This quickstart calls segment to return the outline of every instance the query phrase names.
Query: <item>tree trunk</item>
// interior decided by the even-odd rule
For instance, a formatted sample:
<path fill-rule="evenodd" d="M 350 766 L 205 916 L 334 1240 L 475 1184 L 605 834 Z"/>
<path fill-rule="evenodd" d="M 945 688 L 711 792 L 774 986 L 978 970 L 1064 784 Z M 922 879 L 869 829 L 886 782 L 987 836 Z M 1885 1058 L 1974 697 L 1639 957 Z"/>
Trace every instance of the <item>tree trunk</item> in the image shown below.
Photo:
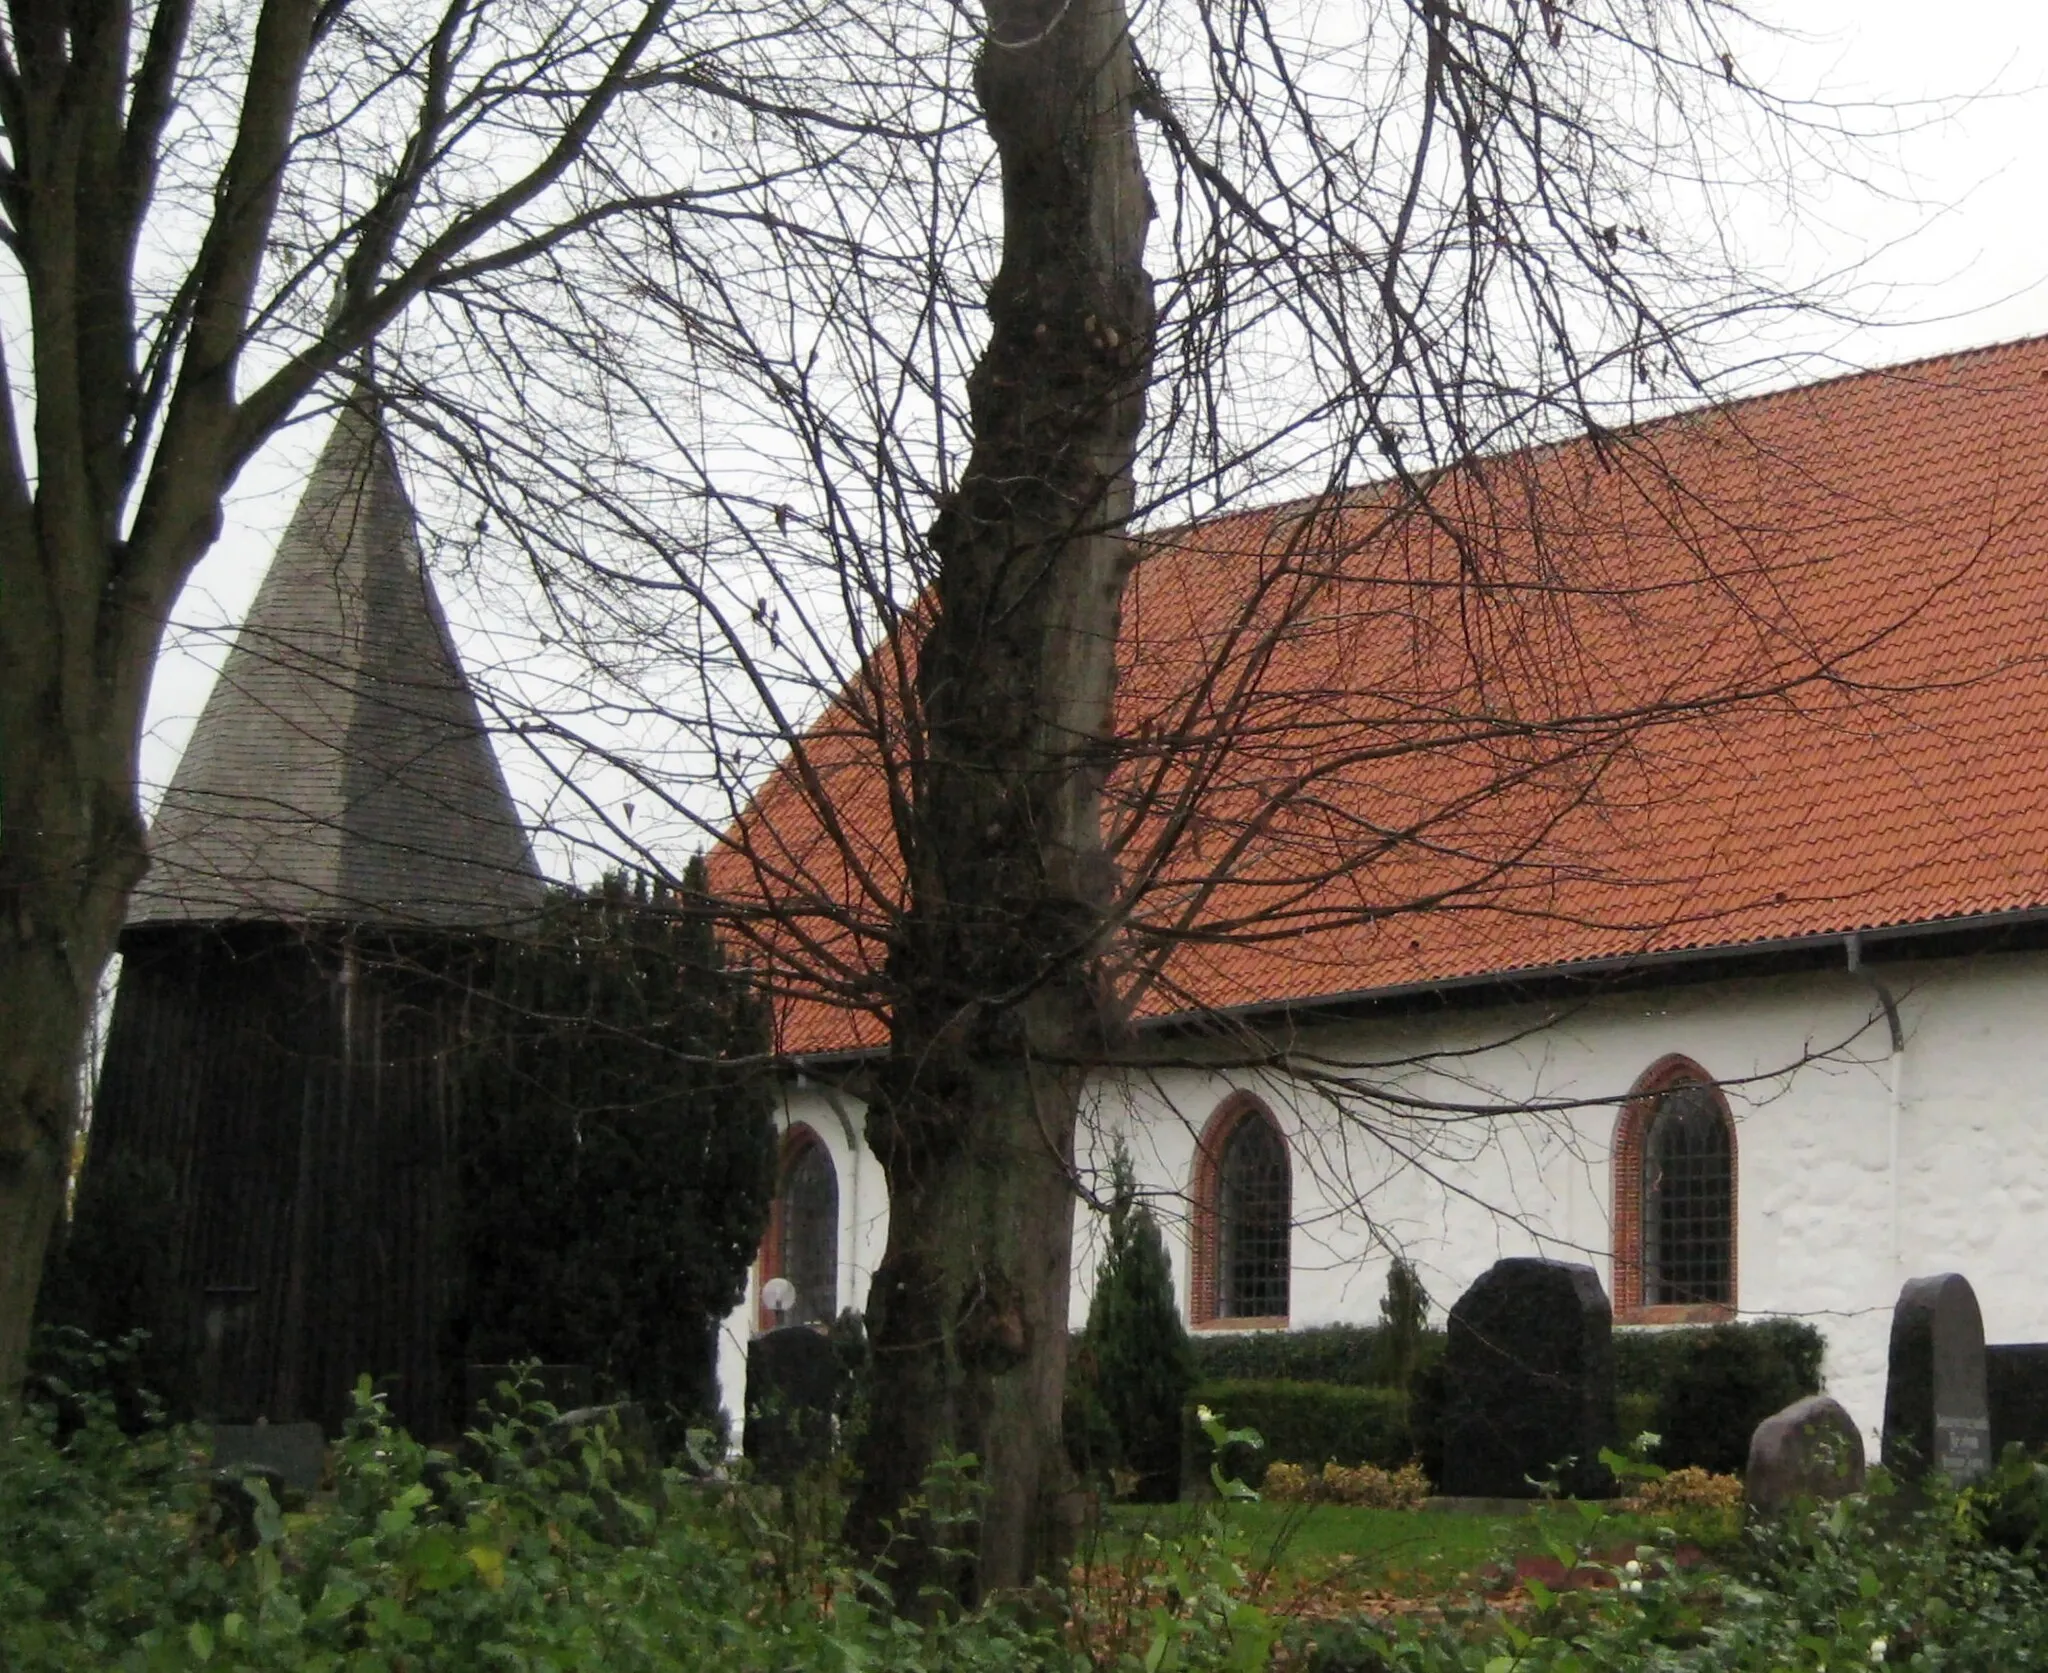
<path fill-rule="evenodd" d="M 907 1601 L 932 1583 L 963 1599 L 1026 1583 L 1055 1552 L 1066 1470 L 1060 1438 L 1073 1215 L 1072 1158 L 1082 1078 L 1112 1027 L 1096 970 L 1114 878 L 1101 842 L 1100 795 L 1108 758 L 1132 468 L 1152 354 L 1153 302 L 1142 255 L 1151 210 L 1135 140 L 1136 72 L 1122 0 L 1001 0 L 991 4 L 976 86 L 1003 168 L 1004 260 L 990 294 L 991 338 L 969 386 L 975 443 L 957 494 L 935 522 L 934 620 L 919 652 L 916 699 L 921 747 L 903 840 L 910 899 L 892 961 L 892 1044 L 874 1085 L 867 1130 L 890 1187 L 890 1238 L 870 1302 L 875 1381 L 853 1537 Z M 933 1464 L 949 1453 L 975 1455 L 984 1496 L 971 1533 L 906 1510 Z"/>
<path fill-rule="evenodd" d="M 72 1146 L 78 1130 L 81 1047 L 87 1037 L 101 972 L 113 949 L 127 893 L 143 870 L 143 847 L 131 776 L 120 773 L 112 786 L 64 742 L 78 739 L 53 701 L 36 731 L 28 704 L 11 704 L 0 724 L 0 909 L 0 1216 L 0 1404 L 13 1397 L 24 1375 L 36 1296 L 52 1229 L 63 1205 Z M 136 726 L 114 723 L 106 731 L 132 737 Z"/>

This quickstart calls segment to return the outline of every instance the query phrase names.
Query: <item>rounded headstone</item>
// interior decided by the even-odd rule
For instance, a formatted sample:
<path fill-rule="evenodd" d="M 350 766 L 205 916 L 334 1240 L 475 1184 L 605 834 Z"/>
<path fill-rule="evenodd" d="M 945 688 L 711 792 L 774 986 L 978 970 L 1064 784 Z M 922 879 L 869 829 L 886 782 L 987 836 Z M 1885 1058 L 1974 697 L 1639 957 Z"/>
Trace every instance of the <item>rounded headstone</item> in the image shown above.
<path fill-rule="evenodd" d="M 1962 1275 L 1949 1273 L 1909 1279 L 1895 1304 L 1890 1340 L 1882 1455 L 1887 1469 L 1909 1482 L 1937 1469 L 1959 1486 L 1984 1474 L 1992 1463 L 1984 1327 L 1974 1289 Z"/>

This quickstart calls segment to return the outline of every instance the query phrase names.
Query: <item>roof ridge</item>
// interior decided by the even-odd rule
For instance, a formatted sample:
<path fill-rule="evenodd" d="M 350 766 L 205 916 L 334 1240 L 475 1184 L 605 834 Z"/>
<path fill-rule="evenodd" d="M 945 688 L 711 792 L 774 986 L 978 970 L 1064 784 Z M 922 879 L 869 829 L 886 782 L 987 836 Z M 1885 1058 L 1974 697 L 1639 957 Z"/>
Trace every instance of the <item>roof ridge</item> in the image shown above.
<path fill-rule="evenodd" d="M 1430 483 L 1476 466 L 1519 458 L 1532 460 L 1600 440 L 1641 436 L 1711 416 L 1725 416 L 1862 380 L 1888 378 L 1937 365 L 1984 358 L 2027 347 L 2048 347 L 2048 331 L 1866 367 L 1854 367 L 1823 377 L 1700 402 L 1599 431 L 1585 429 L 1546 440 L 1526 442 L 1494 453 L 1474 454 L 1412 473 L 1416 479 Z M 1286 499 L 1233 506 L 1153 528 L 1133 530 L 1130 539 L 1165 546 L 1198 531 L 1214 529 L 1237 519 L 1276 518 L 1318 509 L 1340 508 L 1403 480 L 1396 474 L 1349 485 L 1341 490 L 1298 495 Z"/>

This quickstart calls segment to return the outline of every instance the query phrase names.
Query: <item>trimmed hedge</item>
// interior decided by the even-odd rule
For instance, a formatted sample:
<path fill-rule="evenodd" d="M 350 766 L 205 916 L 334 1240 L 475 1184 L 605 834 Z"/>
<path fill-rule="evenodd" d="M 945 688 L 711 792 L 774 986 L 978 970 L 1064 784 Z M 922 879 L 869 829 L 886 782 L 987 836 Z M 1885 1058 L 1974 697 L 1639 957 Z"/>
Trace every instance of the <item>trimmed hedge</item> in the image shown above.
<path fill-rule="evenodd" d="M 1286 1331 L 1266 1330 L 1232 1334 L 1200 1333 L 1193 1342 L 1197 1374 L 1202 1381 L 1239 1380 L 1306 1382 L 1377 1388 L 1387 1387 L 1391 1373 L 1379 1325 L 1333 1325 Z M 1442 1355 L 1446 1338 L 1441 1330 L 1424 1330 L 1420 1336 L 1417 1365 L 1427 1365 Z"/>
<path fill-rule="evenodd" d="M 1819 1330 L 1807 1322 L 1791 1319 L 1762 1319 L 1745 1322 L 1671 1328 L 1617 1328 L 1613 1334 L 1617 1389 L 1624 1391 L 1661 1391 L 1686 1361 L 1693 1341 L 1711 1335 L 1748 1337 L 1760 1343 L 1758 1351 L 1780 1360 L 1807 1393 L 1819 1391 L 1825 1343 Z"/>
<path fill-rule="evenodd" d="M 1663 1439 L 1655 1460 L 1670 1470 L 1695 1466 L 1719 1473 L 1738 1473 L 1746 1466 L 1750 1439 L 1756 1424 L 1793 1401 L 1820 1390 L 1824 1342 L 1817 1328 L 1802 1321 L 1778 1319 L 1661 1331 L 1617 1331 L 1614 1337 L 1618 1388 L 1655 1397 L 1654 1420 L 1649 1426 Z"/>
<path fill-rule="evenodd" d="M 1662 1438 L 1654 1460 L 1670 1470 L 1694 1466 L 1720 1473 L 1738 1473 L 1746 1465 L 1749 1439 L 1757 1423 L 1797 1398 L 1819 1390 L 1824 1341 L 1815 1327 L 1800 1321 L 1764 1320 L 1749 1323 L 1657 1330 L 1616 1330 L 1613 1338 L 1616 1364 L 1617 1448 L 1625 1448 L 1641 1431 L 1653 1431 Z M 1442 1363 L 1439 1358 L 1418 1373 L 1410 1416 L 1415 1451 L 1432 1480 L 1441 1480 L 1443 1461 L 1441 1418 L 1443 1402 Z"/>
<path fill-rule="evenodd" d="M 1317 1472 L 1328 1461 L 1347 1467 L 1365 1464 L 1393 1470 L 1414 1457 L 1404 1397 L 1396 1391 L 1323 1382 L 1237 1379 L 1201 1383 L 1193 1390 L 1184 1417 L 1185 1450 L 1191 1477 L 1206 1483 L 1213 1450 L 1195 1418 L 1196 1407 L 1206 1406 L 1234 1428 L 1255 1428 L 1266 1443 L 1262 1452 L 1231 1447 L 1223 1461 L 1225 1473 L 1257 1485 L 1272 1461 L 1287 1461 Z"/>
<path fill-rule="evenodd" d="M 1659 1433 L 1665 1438 L 1660 1457 L 1670 1467 L 1697 1466 L 1716 1473 L 1739 1473 L 1746 1468 L 1753 1431 L 1761 1421 L 1795 1401 L 1820 1390 L 1821 1341 L 1812 1327 L 1772 1321 L 1787 1328 L 1726 1326 L 1699 1333 L 1685 1348 L 1659 1399 Z"/>
<path fill-rule="evenodd" d="M 1326 1461 L 1394 1468 L 1417 1456 L 1433 1480 L 1441 1479 L 1442 1332 L 1427 1333 L 1410 1401 L 1382 1385 L 1378 1326 L 1333 1326 L 1300 1331 L 1198 1337 L 1193 1346 L 1203 1381 L 1193 1392 L 1185 1425 L 1189 1475 L 1206 1482 L 1210 1449 L 1192 1420 L 1192 1405 L 1207 1404 L 1235 1427 L 1257 1428 L 1268 1442 L 1264 1454 L 1225 1460 L 1227 1472 L 1253 1481 L 1275 1459 L 1317 1469 Z M 1801 1320 L 1773 1320 L 1660 1330 L 1622 1329 L 1614 1333 L 1618 1417 L 1615 1445 L 1624 1447 L 1646 1428 L 1661 1435 L 1656 1461 L 1673 1470 L 1694 1466 L 1725 1474 L 1742 1470 L 1755 1424 L 1797 1398 L 1819 1391 L 1824 1342 L 1818 1330 Z"/>

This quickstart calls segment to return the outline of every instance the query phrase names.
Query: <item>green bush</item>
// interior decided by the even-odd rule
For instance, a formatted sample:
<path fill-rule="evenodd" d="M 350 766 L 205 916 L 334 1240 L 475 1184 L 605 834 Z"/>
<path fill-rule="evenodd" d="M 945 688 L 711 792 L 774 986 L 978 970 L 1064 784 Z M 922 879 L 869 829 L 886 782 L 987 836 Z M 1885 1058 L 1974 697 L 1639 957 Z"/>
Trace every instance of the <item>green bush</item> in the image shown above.
<path fill-rule="evenodd" d="M 1396 1257 L 1390 1265 L 1380 1310 L 1381 1320 L 1375 1345 L 1378 1384 L 1408 1393 L 1429 1349 L 1427 1324 L 1429 1297 L 1411 1263 Z"/>
<path fill-rule="evenodd" d="M 2039 1568 L 2048 1479 L 2022 1453 L 2009 1453 L 1994 1478 L 1958 1497 L 1936 1476 L 1924 1501 L 1902 1506 L 1880 1469 L 1868 1495 L 1759 1523 L 1723 1562 L 1688 1570 L 1654 1547 L 1616 1553 L 1620 1524 L 1585 1506 L 1544 1519 L 1543 1543 L 1563 1568 L 1606 1567 L 1614 1586 L 1556 1593 L 1529 1584 L 1512 1608 L 1290 1623 L 1262 1603 L 1247 1577 L 1272 1559 L 1222 1499 L 1172 1526 L 1135 1533 L 1128 1560 L 1078 1572 L 1075 1586 L 914 1621 L 891 1613 L 885 1593 L 819 1539 L 792 1532 L 785 1495 L 664 1475 L 638 1490 L 609 1431 L 581 1431 L 568 1448 L 543 1446 L 536 1412 L 479 1435 L 476 1471 L 431 1453 L 388 1425 L 366 1392 L 335 1459 L 335 1492 L 310 1514 L 285 1518 L 260 1494 L 247 1548 L 231 1541 L 181 1430 L 119 1431 L 111 1398 L 64 1389 L 82 1420 L 64 1433 L 51 1404 L 25 1401 L 0 1426 L 0 1666 L 12 1673 L 541 1673 L 824 1673 L 1084 1673 L 1157 1667 L 1163 1673 L 1259 1673 L 1275 1664 L 1344 1673 L 1782 1673 L 1888 1667 L 1992 1673 L 2048 1666 L 2048 1587 Z M 952 1485 L 934 1476 L 935 1504 Z"/>
<path fill-rule="evenodd" d="M 1409 1413 L 1409 1427 L 1415 1454 L 1432 1482 L 1442 1482 L 1444 1470 L 1444 1412 L 1446 1401 L 1446 1360 L 1440 1355 L 1421 1366 L 1413 1379 Z"/>
<path fill-rule="evenodd" d="M 1359 1387 L 1390 1387 L 1391 1367 L 1398 1359 L 1382 1341 L 1383 1329 L 1376 1325 L 1332 1325 L 1285 1331 L 1270 1330 L 1228 1334 L 1203 1333 L 1194 1343 L 1196 1373 L 1202 1381 L 1235 1380 L 1320 1382 Z M 1413 1364 L 1424 1367 L 1443 1353 L 1444 1332 L 1420 1328 L 1413 1336 Z"/>
<path fill-rule="evenodd" d="M 1605 1568 L 1614 1583 L 1598 1590 L 1554 1592 L 1531 1585 L 1528 1604 L 1509 1620 L 1376 1624 L 1368 1618 L 1312 1625 L 1306 1633 L 1307 1664 L 1328 1673 L 1819 1673 L 1885 1667 L 1984 1673 L 2048 1667 L 2048 1583 L 2026 1560 L 1985 1542 L 1977 1530 L 1975 1497 L 1949 1498 L 1944 1487 L 1924 1510 L 1907 1511 L 1889 1493 L 1881 1472 L 1873 1477 L 1874 1492 L 1787 1518 L 1769 1520 L 1747 1534 L 1728 1572 L 1720 1566 L 1681 1569 L 1656 1547 L 1636 1547 L 1636 1557 L 1616 1561 L 1613 1528 L 1595 1512 L 1580 1524 L 1577 1538 L 1558 1532 L 1545 1542 L 1560 1566 Z M 1568 1531 L 1576 1516 L 1553 1525 Z"/>
<path fill-rule="evenodd" d="M 1740 1472 L 1746 1465 L 1751 1434 L 1759 1422 L 1795 1400 L 1819 1391 L 1824 1342 L 1817 1329 L 1801 1320 L 1766 1320 L 1664 1331 L 1620 1331 L 1615 1336 L 1617 1386 L 1623 1395 L 1654 1396 L 1654 1418 L 1645 1425 L 1662 1437 L 1655 1459 L 1668 1469 L 1695 1466 L 1719 1473 Z M 1633 1419 L 1620 1425 L 1630 1439 Z"/>
<path fill-rule="evenodd" d="M 1193 1472 L 1205 1477 L 1212 1457 L 1195 1414 L 1206 1407 L 1234 1428 L 1256 1429 L 1264 1443 L 1263 1450 L 1231 1448 L 1222 1461 L 1225 1474 L 1256 1486 L 1270 1462 L 1282 1460 L 1316 1470 L 1329 1461 L 1346 1467 L 1365 1464 L 1395 1469 L 1415 1456 L 1406 1415 L 1407 1400 L 1399 1391 L 1324 1383 L 1254 1380 L 1232 1380 L 1197 1384 L 1187 1410 L 1184 1430 Z"/>

